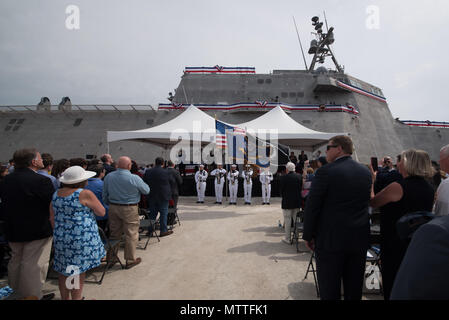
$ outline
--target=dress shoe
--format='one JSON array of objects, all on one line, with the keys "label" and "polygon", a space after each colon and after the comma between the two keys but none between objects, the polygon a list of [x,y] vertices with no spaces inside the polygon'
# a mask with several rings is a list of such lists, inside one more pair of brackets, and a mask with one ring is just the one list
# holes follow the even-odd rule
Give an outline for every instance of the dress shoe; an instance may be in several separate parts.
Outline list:
[{"label": "dress shoe", "polygon": [[160,237],[168,236],[169,235],[173,233],[173,231],[171,230],[166,231],[168,232],[161,232],[159,236]]},{"label": "dress shoe", "polygon": [[130,262],[127,261],[126,264],[125,269],[129,269],[141,263],[142,259],[139,257],[138,259],[137,257],[134,261]]},{"label": "dress shoe", "polygon": [[55,295],[54,293],[51,293],[43,295],[41,299],[39,300],[50,300],[54,299]]},{"label": "dress shoe", "polygon": [[199,201],[195,202],[198,203],[202,203]]}]

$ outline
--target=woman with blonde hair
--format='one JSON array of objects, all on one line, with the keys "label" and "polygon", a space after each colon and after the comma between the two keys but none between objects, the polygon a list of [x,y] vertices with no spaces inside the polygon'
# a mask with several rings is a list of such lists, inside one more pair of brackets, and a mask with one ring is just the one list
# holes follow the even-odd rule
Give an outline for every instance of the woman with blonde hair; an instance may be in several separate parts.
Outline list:
[{"label": "woman with blonde hair", "polygon": [[[392,289],[395,278],[408,246],[407,242],[401,241],[396,230],[396,223],[403,216],[408,213],[423,211],[432,212],[434,197],[434,190],[427,180],[434,174],[430,158],[426,151],[411,149],[401,153],[401,160],[398,164],[398,168],[404,179],[400,181],[391,183],[375,196],[373,189],[370,204],[372,208],[384,207],[383,214],[381,214],[381,267],[384,298],[388,301]],[[373,170],[373,183],[376,178]]]}]

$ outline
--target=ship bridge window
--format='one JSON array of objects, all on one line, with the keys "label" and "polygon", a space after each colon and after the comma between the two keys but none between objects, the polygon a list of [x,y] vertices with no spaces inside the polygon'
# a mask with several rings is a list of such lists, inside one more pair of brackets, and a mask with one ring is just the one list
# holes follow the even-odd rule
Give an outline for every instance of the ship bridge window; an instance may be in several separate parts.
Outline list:
[{"label": "ship bridge window", "polygon": [[73,125],[74,127],[78,127],[81,123],[83,119],[81,118],[77,118],[74,123]]},{"label": "ship bridge window", "polygon": [[266,78],[265,83],[270,84],[272,83],[272,79],[267,79]]},{"label": "ship bridge window", "polygon": [[362,89],[362,85],[357,81],[350,79],[350,81],[351,85],[352,85],[354,86]]},{"label": "ship bridge window", "polygon": [[290,98],[295,98],[296,96],[296,92],[290,92],[289,95]]},{"label": "ship bridge window", "polygon": [[259,84],[263,84],[264,83],[264,79],[258,79],[257,82]]},{"label": "ship bridge window", "polygon": [[17,122],[18,125],[23,124],[23,122],[26,120],[24,119],[19,119]]},{"label": "ship bridge window", "polygon": [[10,126],[12,124],[15,124],[17,120],[18,119],[11,119],[9,122]]},{"label": "ship bridge window", "polygon": [[282,98],[287,98],[288,97],[288,93],[286,92],[282,92],[281,95]]}]

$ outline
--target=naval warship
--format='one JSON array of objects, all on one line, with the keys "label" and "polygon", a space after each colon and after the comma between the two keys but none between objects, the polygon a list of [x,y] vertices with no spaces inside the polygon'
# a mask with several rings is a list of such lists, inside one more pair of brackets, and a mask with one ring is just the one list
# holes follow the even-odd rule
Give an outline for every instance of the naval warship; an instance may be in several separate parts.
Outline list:
[{"label": "naval warship", "polygon": [[[140,163],[151,163],[156,156],[168,156],[167,149],[141,141],[129,141],[107,142],[107,131],[136,130],[157,126],[176,117],[192,104],[217,119],[232,124],[243,123],[254,119],[279,106],[294,120],[306,127],[317,131],[328,132],[348,133],[354,141],[357,160],[368,164],[371,157],[394,156],[409,148],[423,149],[428,152],[433,160],[438,160],[440,148],[449,142],[449,123],[441,122],[401,120],[393,118],[381,88],[347,74],[338,62],[332,48],[335,38],[333,27],[325,29],[318,17],[312,17],[312,23],[316,39],[312,40],[308,53],[314,57],[309,67],[305,61],[305,70],[275,70],[267,74],[258,74],[254,67],[227,67],[218,65],[211,67],[186,67],[175,93],[169,93],[168,103],[161,103],[156,107],[148,105],[73,105],[69,97],[64,97],[59,105],[54,105],[45,97],[35,106],[0,106],[0,162],[6,162],[17,149],[32,146],[43,152],[50,152],[55,159],[78,157],[92,158],[108,152],[115,158],[121,155],[128,155]],[[321,67],[328,58],[332,60],[334,68]]]}]

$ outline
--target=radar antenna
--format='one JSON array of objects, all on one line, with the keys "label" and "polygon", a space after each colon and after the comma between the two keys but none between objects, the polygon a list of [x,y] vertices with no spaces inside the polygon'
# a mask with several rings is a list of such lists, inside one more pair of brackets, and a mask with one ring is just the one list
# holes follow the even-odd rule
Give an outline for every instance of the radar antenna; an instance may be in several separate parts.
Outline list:
[{"label": "radar antenna", "polygon": [[[334,32],[334,28],[332,27],[328,29],[327,33],[323,33],[323,23],[319,21],[319,17],[315,16],[312,19],[312,24],[315,28],[316,32],[312,33],[316,36],[316,40],[312,40],[310,48],[308,53],[314,55],[312,62],[310,66],[309,71],[313,71],[315,67],[316,63],[324,63],[326,57],[330,56],[332,59],[338,71],[342,73],[344,72],[343,68],[338,64],[337,60],[330,47],[330,45],[334,43],[335,40],[333,30]],[[327,24],[327,18],[326,20],[326,26]]]},{"label": "radar antenna", "polygon": [[301,51],[305,66],[305,69],[308,70],[308,68],[305,56],[302,45],[298,30],[294,16],[292,16],[293,18],[294,23],[298,39],[300,46]]}]

